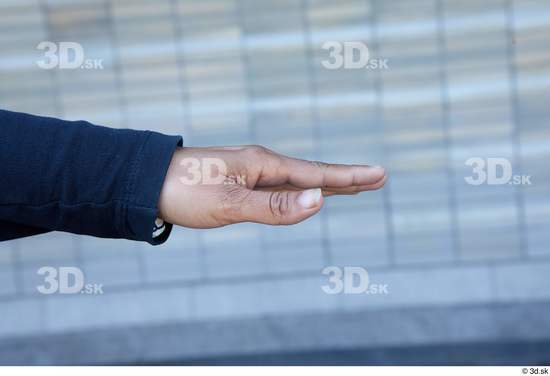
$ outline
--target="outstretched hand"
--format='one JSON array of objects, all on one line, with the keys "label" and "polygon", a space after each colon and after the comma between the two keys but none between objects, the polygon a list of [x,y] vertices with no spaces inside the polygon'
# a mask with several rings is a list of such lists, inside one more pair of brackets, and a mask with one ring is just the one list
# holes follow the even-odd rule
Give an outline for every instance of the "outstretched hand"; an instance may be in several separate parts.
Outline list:
[{"label": "outstretched hand", "polygon": [[340,194],[347,195],[382,188],[387,177],[383,168],[363,165],[352,165],[330,164],[296,159],[281,155],[260,146],[237,147],[178,148],[173,157],[162,189],[158,205],[161,218],[170,223],[182,226],[196,228],[212,228],[240,222],[253,222],[277,225],[285,225],[298,223],[317,213],[322,207],[325,196]]}]

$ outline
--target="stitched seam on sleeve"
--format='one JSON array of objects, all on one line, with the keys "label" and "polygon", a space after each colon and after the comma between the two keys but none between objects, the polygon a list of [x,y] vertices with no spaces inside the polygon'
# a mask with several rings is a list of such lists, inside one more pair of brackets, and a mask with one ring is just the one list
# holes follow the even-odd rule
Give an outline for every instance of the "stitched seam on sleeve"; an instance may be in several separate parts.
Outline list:
[{"label": "stitched seam on sleeve", "polygon": [[57,205],[62,206],[60,207],[70,208],[89,205],[90,206],[105,206],[111,204],[116,204],[116,203],[129,205],[129,206],[137,208],[152,209],[156,208],[142,205],[137,205],[124,199],[112,199],[104,202],[82,202],[70,204],[65,204],[60,201],[53,201],[46,203],[38,205],[30,205],[27,203],[8,203],[0,204],[0,206],[7,206],[5,207],[13,206],[17,206],[31,208],[41,208],[46,206]]},{"label": "stitched seam on sleeve", "polygon": [[140,167],[143,156],[143,151],[151,135],[150,131],[146,131],[146,135],[138,150],[137,155],[132,164],[130,172],[128,179],[126,183],[126,190],[125,201],[131,203],[132,201],[133,195],[135,191],[135,180],[138,172],[138,168]]}]

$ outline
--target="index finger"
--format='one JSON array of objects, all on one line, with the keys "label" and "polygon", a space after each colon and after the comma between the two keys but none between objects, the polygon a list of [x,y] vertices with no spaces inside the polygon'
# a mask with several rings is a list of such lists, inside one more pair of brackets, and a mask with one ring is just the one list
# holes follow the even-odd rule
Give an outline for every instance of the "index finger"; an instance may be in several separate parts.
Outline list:
[{"label": "index finger", "polygon": [[374,184],[382,180],[385,176],[385,169],[379,166],[360,165],[356,164],[349,165],[341,164],[332,164],[321,162],[304,160],[283,156],[281,156],[282,160],[281,165],[281,171],[285,176],[287,182],[300,188],[309,188],[324,187],[341,188]]}]

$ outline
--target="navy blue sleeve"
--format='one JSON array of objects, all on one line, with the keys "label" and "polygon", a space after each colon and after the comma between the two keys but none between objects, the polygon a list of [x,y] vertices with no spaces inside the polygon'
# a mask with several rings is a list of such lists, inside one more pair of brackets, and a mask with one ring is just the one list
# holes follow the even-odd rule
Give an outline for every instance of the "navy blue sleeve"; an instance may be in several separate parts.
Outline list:
[{"label": "navy blue sleeve", "polygon": [[182,145],[181,137],[164,135],[156,132],[106,128],[83,121],[68,121],[0,110],[0,240],[7,240],[52,231],[62,231],[108,238],[122,238],[160,244],[168,238],[171,228],[169,224],[161,235],[154,238],[153,233],[158,212],[157,203],[165,176],[175,148]]}]

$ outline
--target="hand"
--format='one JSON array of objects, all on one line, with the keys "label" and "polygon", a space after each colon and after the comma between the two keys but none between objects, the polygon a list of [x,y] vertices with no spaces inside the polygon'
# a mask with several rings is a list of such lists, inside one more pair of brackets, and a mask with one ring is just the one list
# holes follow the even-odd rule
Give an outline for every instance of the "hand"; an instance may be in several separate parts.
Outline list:
[{"label": "hand", "polygon": [[170,223],[193,228],[212,228],[240,222],[253,222],[277,225],[285,225],[298,223],[317,213],[323,205],[323,196],[338,194],[356,194],[363,191],[379,189],[385,184],[386,176],[383,168],[370,166],[330,164],[301,160],[280,155],[261,146],[235,147],[178,148],[173,157],[161,193],[158,206],[161,218]]}]

